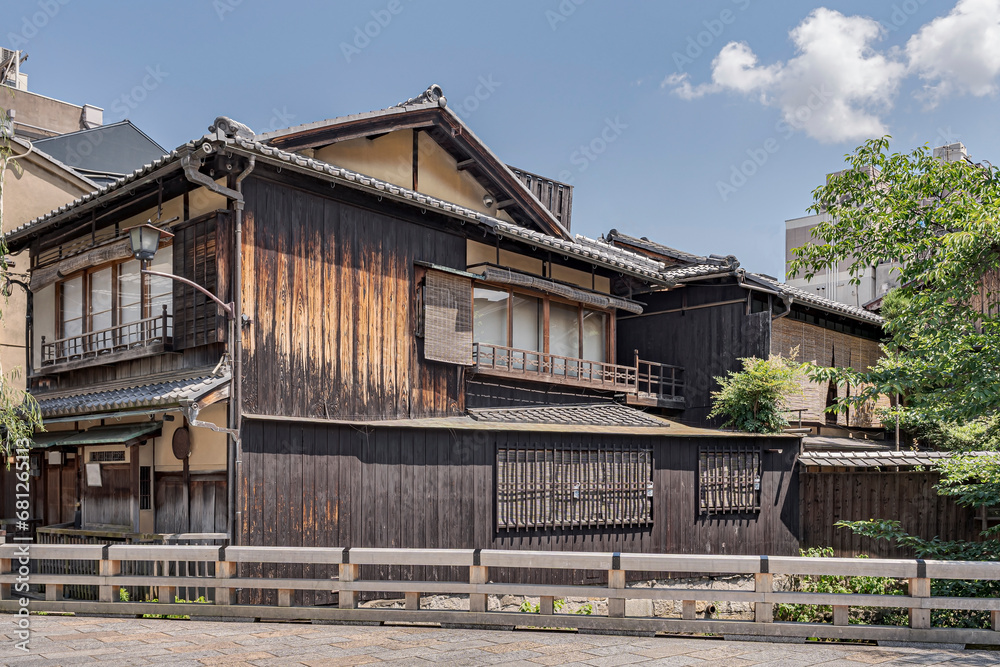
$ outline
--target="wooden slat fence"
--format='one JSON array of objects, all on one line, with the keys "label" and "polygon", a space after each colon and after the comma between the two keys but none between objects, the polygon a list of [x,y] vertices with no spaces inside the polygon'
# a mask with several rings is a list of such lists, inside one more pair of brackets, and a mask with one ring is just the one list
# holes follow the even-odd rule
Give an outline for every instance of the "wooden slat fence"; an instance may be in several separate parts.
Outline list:
[{"label": "wooden slat fence", "polygon": [[[931,597],[931,579],[1000,580],[1000,562],[974,562],[866,559],[476,550],[460,549],[412,549],[123,545],[30,545],[26,557],[20,544],[0,545],[0,611],[15,612],[20,607],[11,590],[23,566],[36,559],[92,561],[97,564],[98,575],[32,574],[32,584],[46,584],[46,599],[30,602],[33,611],[111,614],[166,614],[344,622],[420,622],[467,625],[552,627],[642,633],[661,631],[795,637],[991,644],[1000,644],[1000,598]],[[783,592],[774,590],[773,575],[840,576],[876,576],[908,580],[907,595],[881,595]],[[170,561],[205,561],[214,562],[214,604],[171,603],[178,587],[204,585],[204,579],[176,576],[124,574],[124,563]],[[656,588],[626,588],[626,571],[699,574],[754,575],[756,590]],[[600,570],[608,573],[606,586],[572,586],[490,582],[490,570],[496,568]],[[395,581],[360,578],[362,565],[454,567],[464,574],[446,581]],[[336,578],[261,578],[244,575],[254,566],[264,563],[337,566]],[[848,610],[850,606],[909,608],[909,626],[848,625]],[[755,621],[695,619],[695,604],[698,600],[753,602]],[[932,609],[991,611],[992,629],[930,627]],[[774,603],[832,606],[834,623],[773,622]],[[682,618],[626,617],[626,599],[681,600]],[[554,599],[572,596],[608,599],[608,616],[554,614]],[[539,615],[488,611],[488,595],[538,596],[541,610]],[[420,610],[421,594],[468,594],[471,611]],[[402,593],[406,609],[359,609],[360,593]],[[292,606],[294,591],[324,591],[338,593],[338,607]],[[160,603],[119,602],[118,589],[129,586],[156,586]],[[236,589],[277,590],[277,606],[237,604]],[[62,600],[66,585],[93,585],[99,588],[99,603]]]}]

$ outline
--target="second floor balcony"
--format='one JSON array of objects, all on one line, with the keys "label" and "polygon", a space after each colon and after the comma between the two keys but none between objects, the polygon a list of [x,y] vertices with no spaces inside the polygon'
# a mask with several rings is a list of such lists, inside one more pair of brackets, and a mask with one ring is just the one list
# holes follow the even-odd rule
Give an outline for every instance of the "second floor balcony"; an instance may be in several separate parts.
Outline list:
[{"label": "second floor balcony", "polygon": [[477,342],[473,344],[474,373],[490,376],[537,382],[543,382],[624,393],[630,405],[684,409],[684,368],[640,360],[637,354],[633,366],[588,360]]},{"label": "second floor balcony", "polygon": [[45,374],[70,370],[96,364],[111,363],[166,352],[172,349],[173,318],[164,305],[161,312],[155,316],[98,330],[48,341],[45,336],[41,336],[41,368],[36,369],[36,373]]}]

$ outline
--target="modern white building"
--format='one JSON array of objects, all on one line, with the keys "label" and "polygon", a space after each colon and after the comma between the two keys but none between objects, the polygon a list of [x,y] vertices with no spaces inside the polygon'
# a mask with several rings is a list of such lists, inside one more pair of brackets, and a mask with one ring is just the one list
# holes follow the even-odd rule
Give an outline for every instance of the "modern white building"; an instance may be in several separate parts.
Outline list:
[{"label": "modern white building", "polygon": [[[787,275],[788,267],[794,257],[793,249],[812,242],[812,230],[819,224],[830,220],[829,214],[823,213],[786,220],[785,248],[786,262],[786,281],[788,285],[812,292],[820,296],[845,304],[862,307],[883,296],[892,288],[898,285],[898,273],[892,270],[897,264],[885,263],[866,269],[857,285],[851,283],[849,271],[852,261],[841,261],[832,269],[824,269],[808,280],[800,275],[793,278]],[[933,156],[948,161],[964,159],[968,154],[963,143],[954,143],[933,149]],[[829,174],[829,178],[837,174]]]}]

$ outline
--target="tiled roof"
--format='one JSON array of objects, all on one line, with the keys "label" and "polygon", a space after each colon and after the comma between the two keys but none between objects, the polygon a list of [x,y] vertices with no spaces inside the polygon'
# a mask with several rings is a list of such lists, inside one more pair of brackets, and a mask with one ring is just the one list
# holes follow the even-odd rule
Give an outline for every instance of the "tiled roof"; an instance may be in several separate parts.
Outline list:
[{"label": "tiled roof", "polygon": [[[952,453],[948,452],[928,451],[842,451],[814,452],[808,451],[800,455],[799,460],[800,464],[808,466],[870,468],[900,466],[931,466],[942,462],[952,457]],[[984,452],[977,452],[976,455],[989,455],[994,453]]]},{"label": "tiled roof", "polygon": [[632,408],[615,403],[581,405],[557,405],[534,407],[500,408],[489,408],[469,409],[469,414],[475,421],[496,423],[585,425],[640,427],[669,427],[670,423],[666,421]]},{"label": "tiled roof", "polygon": [[858,306],[852,306],[816,295],[805,290],[782,283],[770,277],[759,274],[747,273],[746,277],[775,289],[780,294],[790,296],[794,301],[811,305],[827,311],[843,314],[862,320],[881,325],[885,320],[877,314]]},{"label": "tiled roof", "polygon": [[221,375],[206,374],[196,377],[166,379],[152,383],[143,383],[140,379],[132,383],[88,393],[77,391],[40,394],[35,395],[43,417],[48,418],[65,416],[116,412],[133,409],[164,407],[188,404],[229,382],[231,376],[227,372]]},{"label": "tiled roof", "polygon": [[709,264],[698,264],[687,266],[681,266],[664,270],[659,275],[668,283],[676,283],[688,279],[706,277],[714,275],[727,274],[735,271],[738,267],[738,262],[736,266]]},{"label": "tiled roof", "polygon": [[696,264],[710,264],[723,265],[727,263],[727,259],[716,257],[704,257],[651,241],[646,237],[638,238],[622,233],[615,229],[611,229],[606,236],[608,242],[620,241],[625,244],[644,249],[685,263]]},{"label": "tiled roof", "polygon": [[200,139],[190,142],[114,183],[97,190],[17,228],[7,234],[8,243],[46,226],[57,217],[91,201],[124,187],[160,168],[170,166],[193,150],[206,144],[225,144],[225,150],[239,150],[283,164],[298,167],[304,172],[381,196],[388,196],[416,206],[436,209],[450,215],[492,228],[499,234],[516,238],[531,245],[543,246],[586,261],[658,283],[664,263],[582,236],[577,236],[575,240],[566,240],[486,215],[472,209],[296,153],[285,151],[239,135],[223,139],[216,135],[206,135]]}]

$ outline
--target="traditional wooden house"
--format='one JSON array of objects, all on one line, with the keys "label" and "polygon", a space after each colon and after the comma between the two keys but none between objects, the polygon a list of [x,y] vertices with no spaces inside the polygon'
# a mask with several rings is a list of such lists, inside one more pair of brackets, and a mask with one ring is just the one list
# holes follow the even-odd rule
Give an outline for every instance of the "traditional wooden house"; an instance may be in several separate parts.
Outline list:
[{"label": "traditional wooden house", "polygon": [[[239,123],[219,117],[207,134],[103,189],[17,228],[6,237],[11,248],[30,250],[33,299],[31,389],[45,416],[47,430],[36,437],[44,524],[70,523],[77,500],[83,505],[79,523],[48,532],[113,528],[130,540],[143,533],[229,532],[234,542],[248,544],[576,549],[725,553],[794,553],[798,545],[796,461],[798,438],[752,437],[685,426],[642,411],[683,408],[698,359],[668,353],[660,339],[640,340],[621,325],[649,308],[638,299],[673,285],[666,261],[570,233],[572,187],[505,164],[451,111],[437,86],[387,109],[255,135]],[[127,231],[148,221],[160,239],[146,274],[132,253]]]},{"label": "traditional wooden house", "polygon": [[[639,348],[661,362],[685,365],[685,407],[675,418],[689,424],[707,426],[712,392],[719,387],[714,378],[740,368],[739,358],[779,355],[832,367],[868,368],[879,360],[882,317],[865,309],[843,304],[779,282],[772,277],[744,270],[734,256],[698,256],[611,229],[604,240],[613,245],[664,262],[668,267],[661,274],[667,285],[653,285],[641,291],[628,291],[630,297],[645,302],[644,312],[623,314],[618,320],[618,349]],[[826,411],[848,387],[812,382],[803,377],[800,381],[801,392],[790,397],[790,422],[811,429],[813,435],[858,440],[883,437],[883,427],[873,406],[837,414]],[[815,443],[826,448],[836,444],[829,441]],[[878,405],[889,405],[887,396]]]}]

